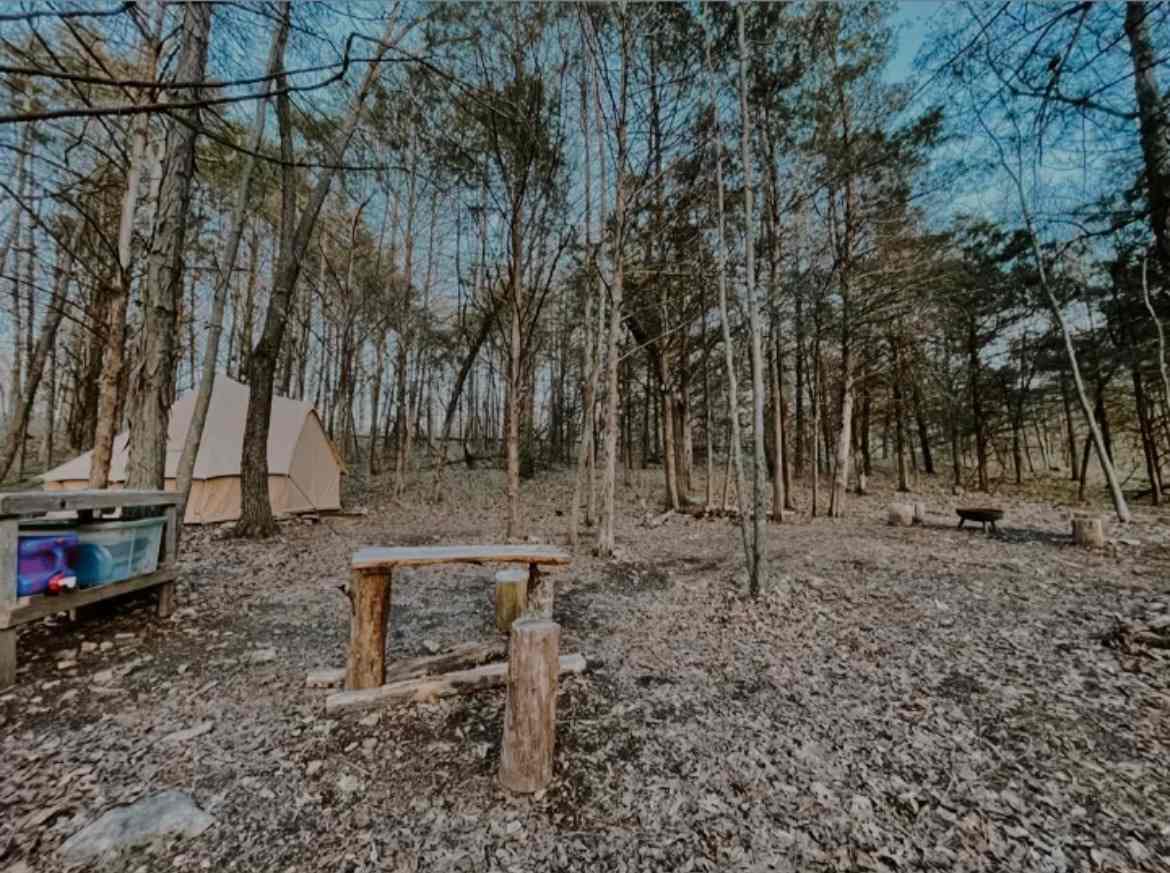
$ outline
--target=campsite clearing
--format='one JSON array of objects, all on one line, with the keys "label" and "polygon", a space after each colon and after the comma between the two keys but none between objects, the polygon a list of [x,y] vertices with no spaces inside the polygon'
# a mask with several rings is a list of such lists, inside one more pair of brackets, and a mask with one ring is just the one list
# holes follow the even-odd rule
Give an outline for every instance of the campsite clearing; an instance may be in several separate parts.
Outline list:
[{"label": "campsite clearing", "polygon": [[[480,869],[485,856],[501,867],[554,870],[611,868],[637,856],[645,869],[745,870],[766,861],[812,871],[888,856],[900,867],[1074,869],[1100,857],[1116,870],[1164,870],[1170,676],[1164,654],[1108,644],[1117,620],[1170,614],[1170,519],[1146,514],[1103,550],[1072,547],[1066,510],[1017,498],[1002,500],[1012,522],[996,540],[954,530],[952,497],[927,493],[940,525],[897,529],[884,524],[890,488],[856,500],[846,523],[804,518],[768,529],[777,575],[756,603],[736,592],[737,531],[729,522],[678,515],[653,530],[641,526],[636,488],[623,505],[619,560],[602,562],[581,549],[557,586],[556,619],[562,626],[562,650],[588,653],[591,673],[561,678],[554,783],[533,799],[513,799],[497,786],[504,691],[334,716],[324,710],[331,689],[306,689],[304,676],[346,646],[350,605],[340,593],[354,549],[371,541],[411,546],[491,539],[498,532],[500,473],[482,472],[453,481],[445,504],[373,502],[367,518],[285,522],[277,539],[256,543],[227,539],[215,528],[187,529],[180,569],[180,607],[173,622],[151,618],[149,602],[119,604],[101,621],[28,626],[20,640],[28,669],[0,702],[2,732],[0,844],[40,873],[61,869],[56,847],[106,809],[163,786],[186,790],[216,821],[204,835],[133,860],[151,870],[170,870],[179,855],[190,869],[362,869],[374,856],[385,869]],[[403,568],[410,582],[395,589],[390,655],[407,658],[473,640],[495,640],[491,567]],[[567,477],[542,480],[529,505],[530,535],[552,543],[563,533]]]}]

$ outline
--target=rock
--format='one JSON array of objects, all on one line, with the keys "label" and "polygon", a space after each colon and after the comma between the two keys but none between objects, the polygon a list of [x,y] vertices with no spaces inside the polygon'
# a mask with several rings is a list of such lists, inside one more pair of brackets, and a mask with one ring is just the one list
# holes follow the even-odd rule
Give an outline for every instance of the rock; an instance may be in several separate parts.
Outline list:
[{"label": "rock", "polygon": [[100,643],[99,648],[100,651],[111,651],[114,647],[114,643],[110,641],[104,641]]},{"label": "rock", "polygon": [[324,762],[320,760],[311,760],[306,767],[306,777],[314,777],[324,766]]},{"label": "rock", "polygon": [[89,641],[81,642],[80,649],[82,653],[93,653],[99,650],[99,645],[95,642]]},{"label": "rock", "polygon": [[351,774],[346,773],[339,777],[336,783],[336,788],[339,794],[345,797],[351,796],[361,791],[363,787],[361,781],[356,777]]},{"label": "rock", "polygon": [[251,663],[258,664],[271,662],[276,660],[277,654],[274,648],[271,647],[263,649],[255,650],[249,654],[247,660]]},{"label": "rock", "polygon": [[113,808],[64,842],[59,851],[71,862],[84,862],[115,854],[121,850],[154,842],[163,837],[179,836],[189,838],[199,836],[214,823],[214,819],[198,807],[188,795],[175,790],[169,790],[158,794],[143,798],[130,805]]},{"label": "rock", "polygon": [[441,646],[433,640],[427,639],[422,642],[423,647],[429,654],[436,654],[441,650]]},{"label": "rock", "polygon": [[77,660],[63,660],[58,662],[56,666],[58,670],[68,670],[77,667]]},{"label": "rock", "polygon": [[214,728],[214,722],[209,720],[196,724],[190,728],[172,733],[163,738],[163,743],[174,744],[186,742],[208,733]]},{"label": "rock", "polygon": [[115,634],[115,641],[130,641],[136,639],[136,634],[129,632],[119,632]]},{"label": "rock", "polygon": [[375,727],[381,719],[381,712],[374,712],[360,720],[358,723],[364,727]]},{"label": "rock", "polygon": [[114,678],[114,672],[111,668],[97,672],[93,677],[93,682],[100,685],[104,685],[113,682]]},{"label": "rock", "polygon": [[850,809],[851,815],[855,818],[861,820],[869,820],[873,818],[874,812],[871,800],[867,797],[862,795],[854,795],[851,800]]}]

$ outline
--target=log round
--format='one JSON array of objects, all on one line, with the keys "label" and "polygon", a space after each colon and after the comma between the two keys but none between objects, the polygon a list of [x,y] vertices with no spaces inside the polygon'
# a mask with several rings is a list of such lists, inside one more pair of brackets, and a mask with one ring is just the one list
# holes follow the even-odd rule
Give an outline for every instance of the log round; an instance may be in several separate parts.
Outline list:
[{"label": "log round", "polygon": [[533,793],[546,787],[552,779],[555,738],[555,716],[559,666],[559,625],[550,620],[532,617],[519,619],[512,625],[508,672],[507,692],[500,766],[500,782],[507,789],[517,793]]},{"label": "log round", "polygon": [[890,505],[888,511],[888,524],[895,526],[911,526],[914,521],[914,509],[911,505],[894,503]]},{"label": "log round", "polygon": [[1074,542],[1078,545],[1089,547],[1101,547],[1105,545],[1105,539],[1102,519],[1098,517],[1086,516],[1075,516],[1072,520],[1072,531]]},{"label": "log round", "polygon": [[508,633],[513,622],[521,616],[527,605],[527,594],[528,572],[522,569],[499,570],[495,575],[495,604],[497,629],[502,633]]},{"label": "log round", "polygon": [[919,525],[926,523],[927,510],[927,506],[925,502],[917,501],[913,505],[913,523]]},{"label": "log round", "polygon": [[345,688],[350,690],[376,688],[385,682],[385,647],[387,626],[392,600],[392,573],[388,570],[354,570],[351,577],[350,594],[353,616],[351,623],[351,638],[347,661]]}]

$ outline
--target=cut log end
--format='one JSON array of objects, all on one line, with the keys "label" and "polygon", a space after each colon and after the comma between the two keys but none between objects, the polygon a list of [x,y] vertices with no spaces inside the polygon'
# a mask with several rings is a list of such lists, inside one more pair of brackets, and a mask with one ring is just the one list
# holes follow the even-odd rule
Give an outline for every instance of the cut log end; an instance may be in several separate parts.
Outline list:
[{"label": "cut log end", "polygon": [[1105,539],[1102,518],[1089,516],[1077,516],[1072,519],[1072,533],[1074,542],[1078,545],[1092,548],[1105,546]]},{"label": "cut log end", "polygon": [[910,526],[914,523],[915,517],[915,510],[912,505],[895,503],[897,504],[891,504],[888,508],[887,523],[892,526]]}]

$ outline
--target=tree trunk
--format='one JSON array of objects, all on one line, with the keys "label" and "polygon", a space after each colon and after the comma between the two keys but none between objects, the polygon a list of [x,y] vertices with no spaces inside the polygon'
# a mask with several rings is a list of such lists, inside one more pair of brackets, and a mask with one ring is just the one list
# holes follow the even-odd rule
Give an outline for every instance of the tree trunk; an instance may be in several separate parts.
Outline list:
[{"label": "tree trunk", "polygon": [[[114,438],[122,418],[122,401],[124,382],[124,360],[127,310],[130,296],[132,237],[146,151],[150,116],[144,113],[137,118],[133,132],[126,190],[123,197],[118,236],[118,263],[114,285],[108,301],[106,316],[107,345],[103,357],[103,365],[98,403],[93,453],[88,484],[90,488],[107,488]],[[165,5],[159,1],[153,8],[154,20],[150,22],[140,45],[140,62],[144,79],[154,81],[160,54]],[[154,95],[144,95],[144,100]]]},{"label": "tree trunk", "polygon": [[[716,176],[718,233],[717,238],[717,263],[720,319],[724,351],[724,362],[727,381],[728,405],[728,417],[730,429],[728,464],[734,468],[738,520],[746,561],[751,572],[753,555],[749,533],[749,523],[746,499],[747,492],[742,464],[738,396],[738,383],[731,334],[727,287],[726,241],[721,129],[715,87],[715,70],[712,60],[711,46],[709,38],[705,43],[708,96],[714,119],[711,147],[714,153]],[[729,477],[725,476],[723,506],[727,505],[727,489]]]},{"label": "tree trunk", "polygon": [[752,185],[750,139],[750,117],[748,101],[748,57],[743,8],[742,4],[736,6],[739,48],[739,92],[741,119],[741,156],[744,178],[744,210],[746,233],[745,243],[747,308],[751,335],[754,452],[753,511],[753,538],[749,577],[749,591],[752,596],[759,596],[762,578],[766,575],[767,560],[765,495],[766,489],[766,460],[764,430],[764,408],[766,389],[763,372],[762,327],[754,274],[754,234],[751,229],[754,218],[752,206]]},{"label": "tree trunk", "polygon": [[[328,165],[322,168],[294,231],[296,177],[292,162],[292,134],[288,93],[278,95],[277,105],[280,122],[282,167],[282,240],[260,340],[252,354],[249,366],[249,403],[246,416],[241,465],[241,518],[236,531],[243,536],[266,537],[276,531],[268,491],[267,448],[271,415],[274,369],[288,319],[289,309],[317,218],[360,119],[362,106],[377,80],[382,58],[397,42],[392,21],[372,54],[363,82],[342,116],[345,120],[335,140],[327,145]],[[278,86],[283,88],[287,78],[282,75]]]},{"label": "tree trunk", "polygon": [[[619,363],[618,347],[623,320],[624,270],[624,236],[626,220],[626,202],[625,179],[627,168],[627,121],[630,55],[628,20],[623,6],[620,18],[620,61],[621,65],[616,124],[617,150],[616,154],[613,245],[611,257],[613,273],[610,285],[611,293],[610,322],[607,341],[607,387],[605,441],[606,454],[603,487],[603,516],[598,535],[598,552],[600,556],[611,557],[615,549],[617,443],[620,426],[619,385],[618,373]],[[606,162],[601,161],[601,187],[603,194],[606,188]],[[599,121],[602,117],[599,87],[595,87],[595,99]]]},{"label": "tree trunk", "polygon": [[1156,75],[1158,61],[1150,36],[1148,21],[1154,6],[1144,2],[1126,3],[1125,30],[1130,46],[1145,176],[1145,191],[1150,209],[1149,220],[1164,273],[1170,273],[1170,114],[1167,110],[1166,97],[1159,91]]},{"label": "tree trunk", "polygon": [[[21,399],[8,423],[3,443],[0,447],[0,482],[5,479],[23,443],[37,388],[45,368],[45,363],[55,346],[57,332],[63,316],[73,269],[74,255],[81,241],[84,222],[78,216],[72,238],[63,252],[59,245],[57,254],[58,262],[51,299],[40,328],[39,335],[29,363],[28,379],[21,394]],[[51,430],[52,419],[47,423]]]}]

